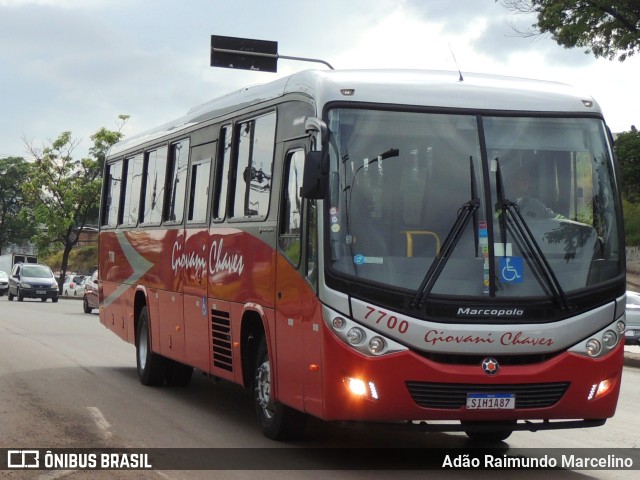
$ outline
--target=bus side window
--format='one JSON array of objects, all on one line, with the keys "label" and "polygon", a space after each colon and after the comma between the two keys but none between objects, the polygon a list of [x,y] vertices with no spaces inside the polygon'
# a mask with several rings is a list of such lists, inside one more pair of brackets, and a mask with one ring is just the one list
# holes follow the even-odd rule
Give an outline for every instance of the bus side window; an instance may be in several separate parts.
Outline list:
[{"label": "bus side window", "polygon": [[280,217],[279,240],[279,246],[284,255],[289,259],[294,266],[298,267],[301,259],[302,210],[302,199],[300,195],[300,191],[302,184],[305,156],[303,150],[297,150],[289,154],[285,167],[285,177],[284,181]]},{"label": "bus side window", "polygon": [[142,171],[143,163],[143,155],[141,154],[126,159],[127,167],[126,190],[124,193],[124,200],[121,218],[121,223],[126,226],[136,226],[139,218],[139,210],[141,190]]},{"label": "bus side window", "polygon": [[211,158],[206,158],[193,163],[191,167],[191,175],[190,184],[188,213],[187,220],[190,223],[202,223],[206,221],[207,217],[207,212],[209,193],[209,186],[211,163]]},{"label": "bus side window", "polygon": [[186,139],[170,145],[169,158],[169,164],[167,170],[167,182],[165,188],[167,195],[165,199],[164,220],[170,222],[181,223],[183,218],[186,188],[186,177],[188,165],[189,141],[190,140]]},{"label": "bus side window", "polygon": [[118,210],[120,197],[120,193],[122,181],[122,159],[108,165],[107,169],[105,187],[103,195],[102,217],[102,226],[113,227],[117,226]]},{"label": "bus side window", "polygon": [[218,156],[215,166],[214,181],[213,209],[212,214],[214,221],[222,221],[225,217],[227,203],[229,172],[229,168],[231,157],[232,135],[232,128],[228,125],[221,129],[219,146],[217,154]]},{"label": "bus side window", "polygon": [[236,129],[237,137],[237,162],[236,160],[234,191],[231,216],[236,218],[257,217],[265,218],[268,212],[271,188],[276,119],[275,112],[239,124]]},{"label": "bus side window", "polygon": [[162,208],[165,189],[166,176],[167,146],[147,152],[145,159],[145,163],[143,173],[144,180],[143,185],[143,194],[141,208],[141,223],[148,225],[158,225],[162,218]]}]

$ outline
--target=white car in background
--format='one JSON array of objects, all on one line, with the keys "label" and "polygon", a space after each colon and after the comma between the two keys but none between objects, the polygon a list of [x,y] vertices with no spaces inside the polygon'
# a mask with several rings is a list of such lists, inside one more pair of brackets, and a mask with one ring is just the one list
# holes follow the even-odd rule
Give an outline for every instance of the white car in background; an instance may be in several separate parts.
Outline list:
[{"label": "white car in background", "polygon": [[0,296],[3,296],[8,290],[9,277],[7,273],[3,271],[0,271]]},{"label": "white car in background", "polygon": [[627,290],[626,295],[626,319],[625,342],[626,345],[640,345],[640,293]]},{"label": "white car in background", "polygon": [[83,296],[84,292],[84,281],[86,277],[82,275],[69,275],[65,277],[65,280],[63,286],[62,294],[65,296]]}]

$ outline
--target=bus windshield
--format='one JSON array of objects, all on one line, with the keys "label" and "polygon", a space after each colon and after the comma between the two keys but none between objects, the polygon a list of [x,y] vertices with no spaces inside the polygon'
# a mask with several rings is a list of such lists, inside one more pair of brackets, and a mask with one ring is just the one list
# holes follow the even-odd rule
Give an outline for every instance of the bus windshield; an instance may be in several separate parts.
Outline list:
[{"label": "bus windshield", "polygon": [[613,166],[604,123],[598,118],[569,118],[409,112],[385,110],[338,108],[329,111],[330,149],[329,237],[330,267],[336,274],[396,289],[428,294],[469,296],[478,298],[560,296],[618,277],[623,271],[617,199]]}]

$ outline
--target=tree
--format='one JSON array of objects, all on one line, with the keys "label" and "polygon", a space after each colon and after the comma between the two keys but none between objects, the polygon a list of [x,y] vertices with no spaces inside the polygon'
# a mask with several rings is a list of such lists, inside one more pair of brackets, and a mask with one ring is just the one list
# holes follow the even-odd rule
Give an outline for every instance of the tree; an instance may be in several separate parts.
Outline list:
[{"label": "tree", "polygon": [[31,216],[22,214],[24,201],[20,187],[23,181],[28,177],[29,165],[23,157],[7,157],[0,160],[0,253],[10,244],[18,244],[30,239],[34,233],[34,223]]},{"label": "tree", "polygon": [[534,31],[518,32],[524,36],[548,33],[558,44],[568,48],[578,47],[587,48],[587,53],[591,52],[597,57],[603,57],[611,60],[617,57],[618,61],[623,61],[640,50],[640,2],[636,0],[499,0],[507,9],[519,13],[533,13],[537,15],[537,22],[532,25]]},{"label": "tree", "polygon": [[61,289],[66,274],[70,252],[75,247],[84,228],[98,216],[102,169],[100,168],[108,148],[122,138],[123,134],[102,128],[91,137],[94,143],[90,151],[94,158],[85,158],[79,161],[73,160],[73,152],[80,142],[72,138],[71,132],[64,132],[50,145],[40,149],[27,142],[27,148],[35,160],[28,179],[23,183],[22,190],[32,209],[36,222],[44,227],[38,230],[35,240],[39,253],[46,254],[56,247],[61,247],[63,251],[59,285]]},{"label": "tree", "polygon": [[632,202],[636,202],[640,201],[640,133],[633,125],[630,131],[619,134],[615,142],[615,152],[620,163],[623,186],[623,194],[626,199]]}]

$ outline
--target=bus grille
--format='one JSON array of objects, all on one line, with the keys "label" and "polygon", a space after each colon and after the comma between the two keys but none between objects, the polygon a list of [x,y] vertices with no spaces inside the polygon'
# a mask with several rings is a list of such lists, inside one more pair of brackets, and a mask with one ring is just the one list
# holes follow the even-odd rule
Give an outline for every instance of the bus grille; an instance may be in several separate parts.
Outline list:
[{"label": "bus grille", "polygon": [[514,393],[516,398],[515,409],[540,408],[550,407],[560,400],[569,386],[569,382],[526,384],[497,384],[493,385],[483,384],[458,384],[421,382],[407,381],[406,385],[413,399],[419,406],[427,408],[458,409],[466,406],[466,398],[468,393]]},{"label": "bus grille", "polygon": [[231,342],[231,331],[230,316],[228,312],[212,309],[211,314],[212,343],[213,361],[213,366],[229,371],[233,371],[232,347]]}]

